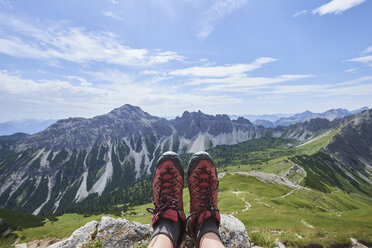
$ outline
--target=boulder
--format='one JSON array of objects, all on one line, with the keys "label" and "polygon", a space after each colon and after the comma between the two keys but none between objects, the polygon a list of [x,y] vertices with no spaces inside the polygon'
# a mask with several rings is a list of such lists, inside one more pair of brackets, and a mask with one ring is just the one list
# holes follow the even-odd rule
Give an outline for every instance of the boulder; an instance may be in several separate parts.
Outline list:
[{"label": "boulder", "polygon": [[[68,238],[59,242],[50,245],[49,248],[70,248],[99,247],[122,248],[145,245],[146,246],[149,242],[153,231],[151,226],[148,224],[142,224],[135,222],[131,222],[125,219],[106,217],[102,217],[101,222],[92,221],[74,231],[72,235]],[[251,243],[244,225],[240,220],[231,215],[221,215],[220,236],[221,234],[222,241],[226,248],[242,248],[251,247]],[[186,248],[191,247],[195,247],[190,237],[186,236],[185,242],[183,243],[182,247]],[[30,244],[21,244],[17,247],[27,248],[31,247]]]}]

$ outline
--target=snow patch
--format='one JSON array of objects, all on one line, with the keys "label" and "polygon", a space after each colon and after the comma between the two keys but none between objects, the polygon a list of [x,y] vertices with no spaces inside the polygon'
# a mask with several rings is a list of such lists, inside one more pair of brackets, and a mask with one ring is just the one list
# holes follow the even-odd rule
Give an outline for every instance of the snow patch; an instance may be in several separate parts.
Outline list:
[{"label": "snow patch", "polygon": [[15,192],[14,191],[27,179],[27,177],[23,178],[23,176],[26,174],[23,172],[19,172],[21,173],[13,173],[10,177],[0,188],[0,195],[1,195],[10,187],[12,187],[12,191],[11,194]]},{"label": "snow patch", "polygon": [[194,141],[192,144],[191,149],[190,147],[189,152],[194,153],[200,151],[205,151],[206,147],[205,146],[206,134],[199,134],[199,135]]},{"label": "snow patch", "polygon": [[41,156],[44,152],[44,148],[40,150],[36,155],[36,156],[33,157],[31,161],[26,165],[29,166],[34,162],[34,161],[40,157],[40,154]]},{"label": "snow patch", "polygon": [[41,159],[40,165],[41,167],[45,167],[49,166],[49,161],[47,159],[52,150],[47,151],[49,152],[44,153]]},{"label": "snow patch", "polygon": [[88,171],[86,170],[83,174],[82,176],[83,178],[82,182],[76,194],[74,201],[79,202],[87,197],[89,194],[87,190],[87,179]]},{"label": "snow patch", "polygon": [[31,214],[35,215],[39,214],[39,213],[46,203],[50,200],[51,196],[52,188],[54,186],[52,181],[49,177],[48,180],[48,192],[47,199]]},{"label": "snow patch", "polygon": [[99,179],[93,186],[89,193],[98,193],[99,195],[100,196],[104,190],[107,184],[107,183],[112,176],[113,170],[112,159],[111,155],[112,147],[110,143],[108,143],[109,148],[108,155],[108,161],[105,166],[105,170],[101,177]]}]

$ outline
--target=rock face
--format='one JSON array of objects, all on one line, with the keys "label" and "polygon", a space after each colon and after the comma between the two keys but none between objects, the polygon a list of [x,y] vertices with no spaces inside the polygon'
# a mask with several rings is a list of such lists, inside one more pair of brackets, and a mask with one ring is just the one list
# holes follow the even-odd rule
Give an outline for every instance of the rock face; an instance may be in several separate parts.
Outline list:
[{"label": "rock face", "polygon": [[232,120],[226,115],[208,115],[201,112],[186,112],[180,117],[170,120],[150,115],[136,106],[125,105],[106,114],[92,118],[71,118],[58,121],[43,131],[36,134],[15,139],[0,140],[0,207],[35,214],[60,214],[75,207],[90,196],[95,194],[97,198],[105,194],[124,189],[128,186],[133,185],[135,181],[152,173],[157,160],[163,152],[171,150],[180,153],[191,153],[208,149],[220,145],[232,145],[266,136],[294,139],[304,141],[312,138],[320,130],[330,128],[329,121],[319,119],[308,122],[287,127],[267,128],[255,125],[245,118],[241,117],[236,120]]},{"label": "rock face", "polygon": [[270,122],[272,121],[258,119],[254,121],[253,120],[253,124],[254,124],[258,126],[262,126],[266,128],[273,128],[275,127],[274,123]]},{"label": "rock face", "polygon": [[[135,106],[125,105],[106,114],[92,118],[71,118],[58,121],[46,129],[36,134],[15,139],[9,136],[4,137],[5,141],[0,140],[0,207],[36,214],[60,214],[66,209],[95,193],[101,196],[104,191],[110,192],[118,188],[124,188],[140,178],[151,174],[157,160],[163,152],[171,150],[179,153],[200,151],[219,145],[230,145],[261,137],[266,132],[264,128],[256,126],[246,119],[231,120],[227,115],[209,115],[199,112],[185,112],[182,116],[172,120],[168,120],[151,115]],[[33,199],[31,195],[39,195]]]},{"label": "rock face", "polygon": [[[116,219],[109,217],[102,217],[101,222],[93,221],[88,223],[84,226],[74,231],[72,235],[67,239],[50,245],[49,248],[69,248],[84,247],[95,243],[101,244],[101,247],[124,248],[148,244],[152,233],[152,227],[148,224],[144,225],[136,222],[131,223],[127,220],[123,219]],[[246,248],[251,247],[251,242],[243,223],[232,215],[221,215],[221,220],[220,233],[222,241],[226,248]],[[189,237],[187,237],[182,247],[186,248],[190,247],[194,247]],[[16,247],[28,248],[28,244],[20,244]]]},{"label": "rock face", "polygon": [[365,180],[372,184],[372,181],[366,177],[371,177],[366,169],[372,169],[372,120],[372,109],[364,112],[354,117],[347,120],[343,124],[345,127],[342,132],[334,137],[333,141],[324,148],[323,151],[331,156],[347,168],[357,171],[363,178]]}]

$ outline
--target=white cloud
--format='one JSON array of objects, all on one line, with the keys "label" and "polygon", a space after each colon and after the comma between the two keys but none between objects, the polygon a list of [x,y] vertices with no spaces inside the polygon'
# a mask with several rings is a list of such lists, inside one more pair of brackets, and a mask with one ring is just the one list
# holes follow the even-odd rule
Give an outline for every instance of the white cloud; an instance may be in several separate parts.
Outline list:
[{"label": "white cloud", "polygon": [[249,0],[217,0],[211,7],[208,11],[204,13],[202,18],[198,26],[197,36],[202,39],[203,39],[209,36],[210,34],[215,28],[217,21],[232,13],[235,10],[241,7],[246,4]]},{"label": "white cloud", "polygon": [[372,52],[372,46],[367,47],[369,48],[365,48],[367,49],[362,52],[364,53],[368,53]]},{"label": "white cloud", "polygon": [[342,97],[349,96],[367,96],[372,94],[372,76],[365,76],[349,81],[333,84],[319,84],[297,85],[277,85],[268,87],[265,91],[261,92],[268,95],[272,94],[285,95],[308,95],[325,97],[334,96],[338,96]]},{"label": "white cloud", "polygon": [[67,81],[55,80],[48,80],[50,81],[43,80],[38,82],[30,79],[24,79],[18,75],[14,75],[10,74],[6,71],[0,71],[0,91],[11,94],[19,95],[30,94],[34,94],[38,95],[46,93],[50,94],[61,93],[66,91],[72,94],[95,94],[104,94],[108,92],[97,88],[87,86],[91,84],[81,78],[77,77],[69,77],[69,79],[77,79],[82,82],[82,84],[74,85]]},{"label": "white cloud", "polygon": [[351,8],[359,5],[366,1],[367,0],[333,0],[313,10],[313,14],[325,15],[326,14],[341,14],[345,11]]},{"label": "white cloud", "polygon": [[110,11],[101,11],[101,12],[104,16],[119,20],[122,20],[123,18],[115,13],[114,13]]},{"label": "white cloud", "polygon": [[47,27],[40,25],[33,25],[10,16],[5,16],[0,13],[0,26],[8,28],[19,35],[3,35],[0,39],[0,53],[19,58],[27,58],[40,59],[49,61],[58,60],[62,60],[79,63],[85,63],[100,62],[125,66],[148,66],[156,64],[167,63],[171,61],[181,61],[185,58],[174,52],[132,48],[125,45],[121,42],[115,34],[107,32],[90,32],[78,27],[70,27],[67,25],[62,25],[51,27]]},{"label": "white cloud", "polygon": [[272,85],[287,82],[313,77],[313,75],[282,75],[275,77],[250,77],[243,74],[239,74],[224,78],[212,79],[199,79],[195,80],[190,83],[192,85],[201,85],[201,90],[207,92],[232,92],[241,93],[254,92],[252,91],[258,92],[262,91],[264,93],[267,87],[272,87]]},{"label": "white cloud", "polygon": [[307,13],[309,11],[305,10],[302,10],[297,12],[292,16],[295,17],[296,17]]},{"label": "white cloud", "polygon": [[353,62],[358,62],[362,63],[367,64],[370,66],[372,66],[372,55],[368,55],[370,56],[364,56],[356,58],[351,59],[347,60]]},{"label": "white cloud", "polygon": [[[212,111],[216,108],[225,108],[234,104],[241,102],[241,100],[233,96],[224,95],[198,94],[178,92],[177,88],[167,85],[157,84],[155,88],[153,82],[147,82],[135,83],[133,78],[129,76],[123,79],[124,74],[119,72],[111,71],[97,72],[93,73],[85,72],[85,74],[89,75],[96,80],[92,82],[80,76],[66,76],[67,80],[35,80],[24,78],[18,74],[10,73],[7,71],[0,71],[0,92],[7,100],[7,108],[2,108],[0,113],[11,118],[15,118],[12,113],[5,114],[10,108],[15,114],[23,112],[20,106],[27,101],[26,108],[32,105],[34,110],[44,114],[48,112],[54,113],[56,109],[63,109],[63,113],[67,112],[68,116],[74,115],[87,117],[106,112],[114,108],[127,103],[140,106],[148,111],[164,115],[169,114],[174,115],[182,113],[185,109],[194,110],[204,108],[204,111]],[[23,118],[29,118],[37,113],[23,113]],[[96,82],[101,80],[107,81],[98,85]],[[15,102],[18,104],[11,104]]]},{"label": "white cloud", "polygon": [[225,77],[231,75],[237,74],[241,74],[247,72],[252,71],[259,68],[268,63],[272,62],[277,61],[277,59],[268,57],[257,58],[252,64],[239,64],[219,66],[199,67],[191,67],[183,69],[173,71],[168,74],[172,75],[181,76],[206,77]]},{"label": "white cloud", "polygon": [[119,2],[118,0],[117,0],[111,0],[111,3],[115,5],[120,3]]},{"label": "white cloud", "polygon": [[345,72],[352,73],[353,73],[358,69],[356,68],[349,68],[351,69],[346,69]]}]

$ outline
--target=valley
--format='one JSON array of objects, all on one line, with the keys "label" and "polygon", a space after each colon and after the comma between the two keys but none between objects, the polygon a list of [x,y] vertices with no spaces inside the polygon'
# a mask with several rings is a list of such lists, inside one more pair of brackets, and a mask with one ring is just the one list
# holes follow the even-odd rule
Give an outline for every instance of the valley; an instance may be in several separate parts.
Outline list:
[{"label": "valley", "polygon": [[[311,244],[316,244],[326,247],[350,247],[352,238],[368,246],[372,243],[372,196],[370,156],[367,150],[351,163],[344,161],[350,161],[350,150],[361,144],[368,147],[371,123],[371,111],[366,111],[361,114],[329,122],[316,119],[286,128],[264,129],[260,136],[243,142],[215,145],[212,138],[205,139],[212,134],[197,135],[181,155],[185,170],[192,151],[188,149],[204,136],[204,145],[211,141],[208,151],[215,160],[220,178],[219,196],[219,208],[222,214],[232,214],[243,222],[253,243],[263,247],[276,247],[275,239],[290,247],[307,247]],[[136,146],[134,141],[133,146],[118,142],[113,146],[94,145],[88,153],[68,155],[74,157],[74,165],[68,162],[63,165],[65,170],[70,169],[83,176],[63,193],[69,197],[60,199],[59,205],[65,207],[59,212],[53,212],[55,204],[48,201],[61,195],[49,190],[44,195],[42,213],[58,215],[56,220],[46,220],[43,226],[27,228],[13,232],[13,238],[22,242],[50,238],[63,238],[68,236],[78,227],[93,219],[98,220],[104,215],[124,218],[142,223],[151,223],[151,216],[145,209],[151,206],[151,176],[143,172],[152,170],[147,161],[138,165],[133,156]],[[174,149],[180,153],[181,146],[175,144],[185,142],[165,139],[160,147],[153,149],[152,162],[163,150]],[[67,156],[56,152],[49,161],[49,167],[54,164],[60,169],[62,165],[55,160],[66,161]],[[102,192],[88,193],[104,180],[108,180]],[[20,203],[28,195],[27,186],[14,199]],[[189,196],[187,186],[184,190],[185,213],[189,210]],[[151,143],[145,141],[140,143],[147,145],[136,151],[150,151]],[[51,189],[48,179],[38,184]],[[9,149],[14,142],[1,143]],[[17,209],[22,210],[22,206],[12,205]],[[96,176],[92,177],[91,171],[95,171]],[[352,139],[348,137],[353,129]],[[32,156],[26,163],[31,164]],[[107,173],[112,169],[111,178]],[[32,203],[38,199],[32,198]],[[80,169],[79,164],[85,165]],[[348,142],[347,146],[341,144]]]}]

